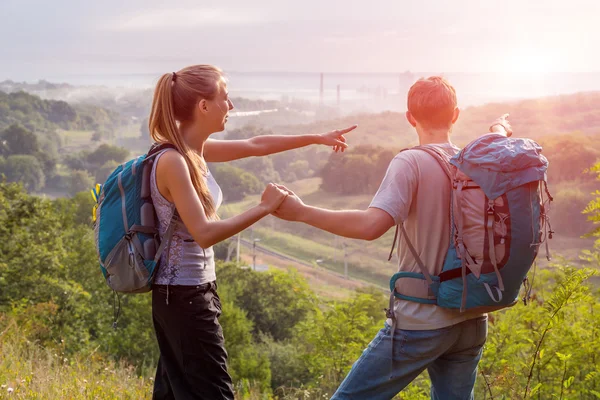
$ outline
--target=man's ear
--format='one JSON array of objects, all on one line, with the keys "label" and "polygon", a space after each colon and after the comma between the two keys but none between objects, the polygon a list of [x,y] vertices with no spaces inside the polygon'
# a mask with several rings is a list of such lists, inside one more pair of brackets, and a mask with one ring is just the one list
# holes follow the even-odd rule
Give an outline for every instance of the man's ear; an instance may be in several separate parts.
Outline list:
[{"label": "man's ear", "polygon": [[410,112],[411,111],[406,111],[406,117],[410,125],[416,128],[417,122],[413,116]]},{"label": "man's ear", "polygon": [[457,106],[454,110],[452,121],[452,124],[455,124],[458,118],[460,113],[460,110]]}]

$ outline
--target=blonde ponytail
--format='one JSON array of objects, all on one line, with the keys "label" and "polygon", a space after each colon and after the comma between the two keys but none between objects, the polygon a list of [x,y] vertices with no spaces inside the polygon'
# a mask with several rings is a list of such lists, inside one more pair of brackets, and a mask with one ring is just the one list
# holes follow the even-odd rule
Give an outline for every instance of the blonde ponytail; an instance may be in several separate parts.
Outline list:
[{"label": "blonde ponytail", "polygon": [[[192,183],[203,205],[206,214],[209,219],[218,219],[214,202],[207,185],[206,177],[208,173],[208,169],[202,157],[184,141],[176,121],[182,122],[191,117],[192,110],[201,98],[211,99],[216,93],[218,82],[222,75],[220,70],[216,67],[200,65],[186,68],[176,74],[176,82],[174,78],[175,73],[169,73],[162,75],[157,84],[155,89],[149,121],[149,129],[152,139],[157,142],[167,142],[173,144],[184,157],[189,169]],[[206,84],[213,80],[213,84]]]}]

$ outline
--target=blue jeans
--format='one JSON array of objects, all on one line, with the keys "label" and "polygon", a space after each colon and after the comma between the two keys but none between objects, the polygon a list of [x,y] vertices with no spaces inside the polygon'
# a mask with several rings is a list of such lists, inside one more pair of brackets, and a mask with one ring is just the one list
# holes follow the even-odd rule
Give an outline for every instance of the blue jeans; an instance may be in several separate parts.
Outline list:
[{"label": "blue jeans", "polygon": [[379,332],[357,361],[332,398],[332,400],[376,400],[391,399],[410,383],[423,371],[427,368],[431,381],[431,400],[472,400],[477,371],[477,367],[487,335],[487,317],[479,317],[451,326],[435,330],[406,330],[396,329],[394,335],[394,344],[393,365],[391,358],[392,352],[391,327],[387,324]]}]

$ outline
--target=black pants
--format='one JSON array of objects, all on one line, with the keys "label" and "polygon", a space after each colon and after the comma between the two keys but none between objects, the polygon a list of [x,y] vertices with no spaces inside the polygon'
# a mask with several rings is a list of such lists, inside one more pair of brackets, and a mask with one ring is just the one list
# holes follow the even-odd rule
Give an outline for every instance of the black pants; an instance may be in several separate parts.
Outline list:
[{"label": "black pants", "polygon": [[195,286],[168,286],[160,285],[153,285],[152,298],[152,307],[153,321],[160,351],[160,355],[154,385],[153,400],[171,399],[178,400],[196,399],[209,400],[234,400],[232,381],[227,371],[227,354],[225,350],[222,329],[218,321],[221,311],[221,303],[216,291],[216,282]]}]

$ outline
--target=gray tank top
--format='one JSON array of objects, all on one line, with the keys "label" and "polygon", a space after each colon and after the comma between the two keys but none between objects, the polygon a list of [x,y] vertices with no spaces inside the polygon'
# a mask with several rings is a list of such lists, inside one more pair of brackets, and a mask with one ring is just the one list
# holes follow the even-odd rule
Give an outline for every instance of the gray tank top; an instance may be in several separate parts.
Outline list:
[{"label": "gray tank top", "polygon": [[[163,285],[199,285],[217,280],[216,279],[213,247],[204,249],[196,243],[183,223],[178,223],[173,235],[170,246],[164,250],[160,260],[160,265],[155,277],[155,283]],[[156,181],[156,168],[159,159],[168,149],[157,154],[151,173],[151,196],[159,221],[159,232],[162,238],[166,232],[176,207],[160,194]],[[219,186],[209,171],[207,178],[208,187],[217,208],[221,205],[223,196]]]}]

